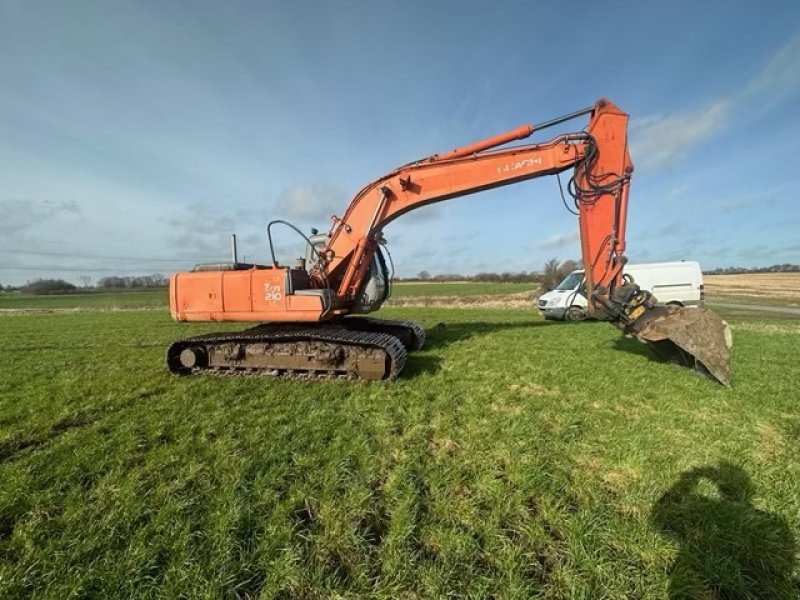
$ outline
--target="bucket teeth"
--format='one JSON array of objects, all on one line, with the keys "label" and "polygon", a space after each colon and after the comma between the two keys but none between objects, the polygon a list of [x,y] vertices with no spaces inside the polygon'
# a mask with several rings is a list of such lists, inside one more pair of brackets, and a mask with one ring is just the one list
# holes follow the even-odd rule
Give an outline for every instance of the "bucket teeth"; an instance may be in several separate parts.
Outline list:
[{"label": "bucket teeth", "polygon": [[730,349],[732,345],[730,330],[726,322],[713,312],[703,308],[686,308],[660,305],[652,308],[626,328],[626,332],[632,334],[651,348],[655,355],[661,359],[693,368],[726,386],[730,385]]}]

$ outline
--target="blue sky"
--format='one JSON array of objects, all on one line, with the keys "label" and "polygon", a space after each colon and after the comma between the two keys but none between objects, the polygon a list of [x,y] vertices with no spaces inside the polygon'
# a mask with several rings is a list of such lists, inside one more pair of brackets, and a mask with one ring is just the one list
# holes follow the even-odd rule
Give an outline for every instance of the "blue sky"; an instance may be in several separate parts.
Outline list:
[{"label": "blue sky", "polygon": [[[694,258],[705,268],[800,263],[800,204],[794,194],[800,159],[793,136],[800,128],[800,2],[329,2],[42,2],[3,0],[0,13],[0,284],[19,283],[38,277],[62,277],[77,282],[80,275],[168,273],[202,260],[227,258],[229,233],[237,233],[247,260],[267,260],[265,222],[276,217],[325,230],[361,185],[408,161],[573,111],[607,96],[631,115],[631,152],[635,167],[629,215],[628,254],[632,262]],[[423,208],[392,223],[385,231],[399,274],[537,270],[547,258],[578,258],[577,223],[561,204],[556,179],[548,177]],[[286,261],[299,252],[302,241],[286,232],[278,240]],[[557,133],[549,129],[533,140],[544,140]]]}]

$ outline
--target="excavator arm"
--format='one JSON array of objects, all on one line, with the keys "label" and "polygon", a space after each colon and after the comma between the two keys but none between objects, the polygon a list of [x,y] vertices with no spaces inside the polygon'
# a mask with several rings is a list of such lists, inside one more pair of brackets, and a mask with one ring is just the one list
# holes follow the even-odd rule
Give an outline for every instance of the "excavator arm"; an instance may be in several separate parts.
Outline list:
[{"label": "excavator arm", "polygon": [[[353,199],[341,219],[335,219],[319,268],[325,271],[325,281],[336,290],[336,305],[345,308],[353,303],[362,288],[384,227],[398,217],[421,206],[574,168],[569,188],[578,211],[582,259],[585,273],[589,315],[610,321],[626,333],[648,344],[659,357],[704,371],[724,384],[728,384],[730,335],[726,324],[708,310],[659,306],[651,291],[642,290],[630,279],[623,276],[629,189],[633,167],[627,145],[628,115],[608,100],[601,99],[591,107],[535,126],[525,125],[501,135],[405,165],[364,187]],[[547,142],[500,149],[496,147],[531,136],[534,132],[589,114],[589,122],[584,130],[559,136]]]},{"label": "excavator arm", "polygon": [[[614,308],[610,298],[619,281],[624,263],[625,231],[629,182],[633,168],[627,148],[627,115],[609,101],[601,100],[590,108],[535,126],[526,125],[469,146],[407,164],[366,186],[355,196],[341,219],[335,220],[323,258],[327,280],[336,290],[337,305],[346,306],[360,290],[384,227],[393,220],[416,208],[449,199],[564,171],[571,168],[576,169],[571,185],[579,215],[582,254],[592,315],[602,316]],[[591,115],[585,131],[558,136],[550,141],[498,150],[493,148],[527,137],[540,130],[587,114]]]}]

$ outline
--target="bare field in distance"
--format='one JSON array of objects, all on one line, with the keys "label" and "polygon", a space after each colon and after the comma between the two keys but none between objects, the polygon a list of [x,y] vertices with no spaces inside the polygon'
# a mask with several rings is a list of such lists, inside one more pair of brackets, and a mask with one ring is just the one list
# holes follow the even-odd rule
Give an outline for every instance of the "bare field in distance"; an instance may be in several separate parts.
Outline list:
[{"label": "bare field in distance", "polygon": [[[498,308],[523,308],[532,305],[538,296],[538,284],[479,284],[468,282],[415,282],[395,285],[390,305],[396,307],[426,307],[430,306]],[[783,306],[800,306],[800,273],[755,273],[728,275],[704,275],[704,281],[707,301],[713,302],[728,302],[748,304],[763,304]]]},{"label": "bare field in distance", "polygon": [[800,273],[756,273],[752,274],[718,275],[705,275],[704,280],[707,301],[725,301],[750,303],[776,304],[793,306],[800,305]]}]

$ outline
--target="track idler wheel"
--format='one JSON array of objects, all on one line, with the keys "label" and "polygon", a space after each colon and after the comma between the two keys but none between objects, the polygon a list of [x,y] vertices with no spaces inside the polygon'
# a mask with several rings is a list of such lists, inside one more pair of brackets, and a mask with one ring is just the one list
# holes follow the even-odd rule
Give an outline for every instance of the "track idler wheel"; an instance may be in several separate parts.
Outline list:
[{"label": "track idler wheel", "polygon": [[189,369],[206,366],[207,362],[207,356],[204,348],[197,346],[190,346],[184,349],[183,349],[179,356],[179,360],[182,367],[186,369]]},{"label": "track idler wheel", "polygon": [[625,331],[648,345],[658,358],[692,368],[714,379],[725,386],[730,385],[730,349],[732,345],[732,338],[728,324],[713,312],[707,309],[657,305],[648,309],[635,321],[625,327]]},{"label": "track idler wheel", "polygon": [[179,343],[175,343],[167,350],[167,363],[169,370],[173,373],[181,375],[187,375],[196,369],[202,369],[208,366],[208,355],[205,348],[201,345],[186,345]]}]

